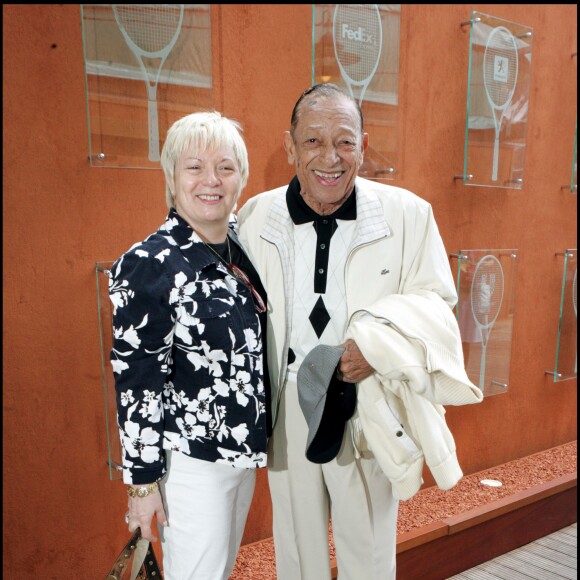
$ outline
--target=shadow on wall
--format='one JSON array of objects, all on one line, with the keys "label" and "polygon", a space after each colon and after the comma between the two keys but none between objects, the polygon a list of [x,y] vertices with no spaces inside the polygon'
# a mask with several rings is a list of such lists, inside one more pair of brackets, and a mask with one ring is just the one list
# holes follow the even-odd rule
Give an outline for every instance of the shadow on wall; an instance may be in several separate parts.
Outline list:
[{"label": "shadow on wall", "polygon": [[283,185],[288,184],[295,174],[294,165],[290,165],[288,162],[287,155],[281,143],[274,151],[267,162],[264,177],[264,182],[267,191]]}]

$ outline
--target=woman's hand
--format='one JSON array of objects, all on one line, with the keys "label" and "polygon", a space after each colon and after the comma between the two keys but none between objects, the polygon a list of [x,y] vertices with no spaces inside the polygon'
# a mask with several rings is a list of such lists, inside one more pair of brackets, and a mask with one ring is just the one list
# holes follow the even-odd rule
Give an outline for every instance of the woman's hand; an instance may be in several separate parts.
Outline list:
[{"label": "woman's hand", "polygon": [[131,533],[135,531],[138,527],[141,528],[141,533],[142,537],[150,541],[157,541],[157,537],[154,534],[151,525],[155,515],[158,523],[163,526],[167,526],[167,520],[163,504],[161,493],[158,491],[143,497],[128,497],[128,528]]}]

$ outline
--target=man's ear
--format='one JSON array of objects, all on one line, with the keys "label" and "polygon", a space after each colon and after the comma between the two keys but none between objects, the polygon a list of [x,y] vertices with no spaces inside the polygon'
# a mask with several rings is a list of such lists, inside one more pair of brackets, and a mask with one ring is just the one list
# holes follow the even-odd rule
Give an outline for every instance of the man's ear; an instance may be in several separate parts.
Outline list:
[{"label": "man's ear", "polygon": [[363,133],[362,150],[364,154],[364,152],[368,146],[369,138],[369,137],[368,133],[364,132]]},{"label": "man's ear", "polygon": [[287,155],[288,162],[290,165],[294,165],[296,160],[295,147],[294,141],[289,131],[285,131],[283,137],[283,145]]}]

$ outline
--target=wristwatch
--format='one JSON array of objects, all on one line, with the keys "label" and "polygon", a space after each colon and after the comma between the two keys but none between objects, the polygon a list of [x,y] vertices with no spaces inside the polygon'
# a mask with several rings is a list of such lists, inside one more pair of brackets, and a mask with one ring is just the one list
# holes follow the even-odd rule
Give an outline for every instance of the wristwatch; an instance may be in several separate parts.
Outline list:
[{"label": "wristwatch", "polygon": [[157,482],[156,482],[142,486],[127,486],[127,493],[129,497],[138,497],[142,498],[157,492],[159,488]]}]

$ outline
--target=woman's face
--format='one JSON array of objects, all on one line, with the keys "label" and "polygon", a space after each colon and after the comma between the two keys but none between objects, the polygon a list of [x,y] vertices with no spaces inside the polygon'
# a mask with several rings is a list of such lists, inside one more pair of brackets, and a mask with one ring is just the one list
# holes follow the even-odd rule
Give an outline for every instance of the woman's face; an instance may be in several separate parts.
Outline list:
[{"label": "woman's face", "polygon": [[[232,148],[227,147],[222,149],[199,151],[188,149],[182,154],[175,165],[174,180],[175,207],[177,211],[206,242],[215,243],[223,242],[230,215],[241,192],[241,177],[239,168]],[[220,239],[214,239],[217,232]]]}]

